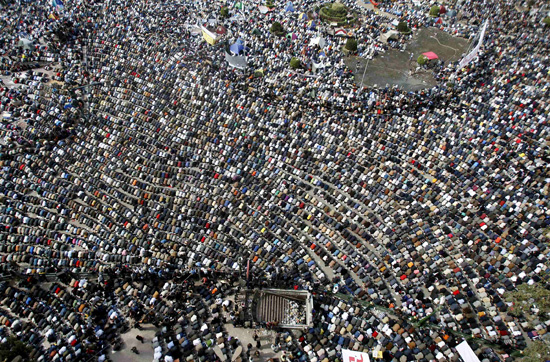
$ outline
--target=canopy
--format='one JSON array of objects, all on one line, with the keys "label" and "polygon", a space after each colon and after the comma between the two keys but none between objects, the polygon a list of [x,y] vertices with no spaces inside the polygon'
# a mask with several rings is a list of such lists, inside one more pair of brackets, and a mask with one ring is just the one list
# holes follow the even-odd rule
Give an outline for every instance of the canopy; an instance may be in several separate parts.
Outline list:
[{"label": "canopy", "polygon": [[293,6],[292,2],[288,1],[285,7],[285,11],[288,12],[293,12],[295,11]]},{"label": "canopy", "polygon": [[426,52],[421,54],[423,55],[429,59],[430,60],[438,59],[438,56],[433,52]]},{"label": "canopy", "polygon": [[298,18],[300,20],[307,20],[308,18],[307,14],[305,13],[301,13]]}]

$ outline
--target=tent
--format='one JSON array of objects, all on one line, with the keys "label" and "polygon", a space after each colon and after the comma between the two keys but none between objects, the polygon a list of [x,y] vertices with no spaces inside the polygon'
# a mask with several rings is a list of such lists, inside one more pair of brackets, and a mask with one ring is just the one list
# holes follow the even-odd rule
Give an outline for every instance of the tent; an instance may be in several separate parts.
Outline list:
[{"label": "tent", "polygon": [[453,9],[452,9],[448,11],[447,14],[450,17],[456,17],[457,13],[457,11]]},{"label": "tent", "polygon": [[298,18],[300,20],[307,20],[308,18],[307,14],[305,13],[301,13]]},{"label": "tent", "polygon": [[431,52],[426,52],[421,54],[423,55],[430,60],[438,59],[438,57],[435,53],[430,51]]},{"label": "tent", "polygon": [[224,26],[220,25],[216,28],[216,33],[220,35],[222,35],[226,34],[227,30]]},{"label": "tent", "polygon": [[445,14],[447,12],[445,7],[446,6],[442,5],[441,4],[439,14]]},{"label": "tent", "polygon": [[264,14],[268,13],[270,9],[267,7],[263,5],[260,5],[259,7],[259,11],[263,14]]},{"label": "tent", "polygon": [[230,46],[230,50],[233,54],[237,55],[244,51],[245,48],[244,45],[243,41],[240,39],[238,39],[235,43]]},{"label": "tent", "polygon": [[236,8],[242,10],[244,9],[244,5],[243,2],[237,2],[234,4],[234,8]]},{"label": "tent", "polygon": [[33,42],[30,40],[26,38],[20,38],[18,43],[18,47],[21,47],[27,50],[30,50],[33,46]]},{"label": "tent", "polygon": [[391,30],[381,35],[380,36],[380,41],[383,43],[387,43],[390,39],[395,40],[397,40],[399,37],[399,32],[395,30]]},{"label": "tent", "polygon": [[294,12],[295,10],[293,6],[292,2],[288,1],[285,7],[285,11],[288,12]]},{"label": "tent", "polygon": [[308,22],[307,26],[308,30],[315,30],[316,28],[316,22],[313,20],[312,20]]},{"label": "tent", "polygon": [[309,44],[310,46],[314,45],[318,45],[320,48],[324,48],[324,47],[326,44],[325,40],[321,37],[319,36],[312,39],[311,40]]},{"label": "tent", "polygon": [[297,39],[297,35],[294,33],[288,33],[287,36],[288,39],[295,40]]},{"label": "tent", "polygon": [[441,17],[437,17],[439,18],[435,18],[435,24],[442,24],[443,22]]}]

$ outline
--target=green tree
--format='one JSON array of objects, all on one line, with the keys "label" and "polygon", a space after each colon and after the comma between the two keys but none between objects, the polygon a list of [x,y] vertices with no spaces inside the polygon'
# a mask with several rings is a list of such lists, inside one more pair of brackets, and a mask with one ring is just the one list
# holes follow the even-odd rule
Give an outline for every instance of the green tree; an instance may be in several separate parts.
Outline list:
[{"label": "green tree", "polygon": [[295,57],[293,57],[290,62],[290,67],[293,69],[300,69],[301,67],[301,63],[299,59]]},{"label": "green tree", "polygon": [[430,8],[429,15],[433,17],[437,17],[438,16],[440,11],[440,7],[437,5],[435,5]]},{"label": "green tree", "polygon": [[18,356],[22,356],[24,361],[35,361],[29,358],[30,353],[32,352],[32,347],[12,336],[10,336],[5,343],[0,343],[0,361],[6,361],[10,362]]},{"label": "green tree", "polygon": [[418,64],[421,66],[425,65],[427,63],[428,59],[427,57],[421,54],[417,59]]},{"label": "green tree", "polygon": [[523,315],[528,319],[532,319],[537,316],[547,317],[550,313],[550,291],[539,284],[534,284],[530,285],[526,284],[522,284],[517,287],[517,290],[506,294],[506,301],[514,304],[510,309],[510,313],[514,315]]},{"label": "green tree", "polygon": [[271,32],[275,34],[280,35],[285,33],[284,29],[280,22],[274,22],[271,27],[270,30]]},{"label": "green tree", "polygon": [[357,50],[357,40],[353,38],[349,38],[346,42],[345,48],[349,51],[352,52],[356,52]]},{"label": "green tree", "polygon": [[402,21],[401,23],[400,21],[396,28],[399,32],[405,33],[409,33],[411,31],[409,27],[408,26],[407,22]]},{"label": "green tree", "polygon": [[266,0],[265,6],[271,9],[272,8],[274,8],[274,4],[273,0]]},{"label": "green tree", "polygon": [[544,23],[546,27],[550,27],[550,17],[546,17],[543,19],[543,23]]},{"label": "green tree", "polygon": [[230,14],[229,13],[229,8],[226,6],[225,6],[221,8],[220,13],[223,18],[228,18]]},{"label": "green tree", "polygon": [[523,352],[522,362],[533,362],[548,361],[550,358],[550,348],[545,342],[541,341],[532,341]]}]

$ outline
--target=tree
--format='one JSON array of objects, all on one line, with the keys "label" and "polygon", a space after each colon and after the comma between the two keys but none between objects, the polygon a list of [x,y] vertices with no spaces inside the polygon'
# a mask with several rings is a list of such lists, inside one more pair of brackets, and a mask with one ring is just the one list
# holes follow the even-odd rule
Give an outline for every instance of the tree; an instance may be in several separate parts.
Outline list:
[{"label": "tree", "polygon": [[522,362],[533,362],[546,361],[550,360],[550,348],[545,342],[541,341],[532,341],[523,352]]},{"label": "tree", "polygon": [[273,0],[266,0],[265,6],[271,9],[272,8],[274,8],[274,4]]},{"label": "tree", "polygon": [[290,67],[293,69],[300,69],[301,67],[301,63],[299,59],[295,57],[293,57],[290,62]]},{"label": "tree", "polygon": [[230,14],[229,13],[229,8],[226,6],[225,6],[221,8],[220,13],[223,18],[228,18]]},{"label": "tree", "polygon": [[409,27],[408,26],[407,22],[402,21],[401,23],[400,21],[396,28],[399,32],[404,33],[409,33],[411,31]]},{"label": "tree", "polygon": [[432,6],[429,12],[429,15],[433,17],[437,17],[438,16],[440,11],[440,7],[437,5],[433,5],[435,6]]},{"label": "tree", "polygon": [[550,27],[550,17],[545,17],[543,20],[543,25],[544,23],[546,27]]},{"label": "tree", "polygon": [[29,356],[32,351],[32,347],[23,342],[18,340],[16,337],[10,336],[5,343],[0,343],[0,361],[11,361],[18,356],[22,356],[24,361],[35,361],[29,358]]},{"label": "tree", "polygon": [[280,22],[274,22],[269,30],[273,33],[277,35],[280,35],[285,33],[284,29]]},{"label": "tree", "polygon": [[523,315],[528,319],[532,319],[536,316],[540,316],[547,317],[550,313],[550,291],[540,284],[534,284],[530,285],[526,284],[520,284],[515,291],[507,293],[506,297],[506,301],[514,304],[510,309],[510,313],[514,315]]},{"label": "tree", "polygon": [[353,38],[349,38],[346,42],[345,48],[349,51],[352,52],[356,52],[357,50],[357,43],[356,39]]},{"label": "tree", "polygon": [[427,57],[421,54],[417,59],[418,64],[421,66],[425,65],[427,63],[428,59]]}]

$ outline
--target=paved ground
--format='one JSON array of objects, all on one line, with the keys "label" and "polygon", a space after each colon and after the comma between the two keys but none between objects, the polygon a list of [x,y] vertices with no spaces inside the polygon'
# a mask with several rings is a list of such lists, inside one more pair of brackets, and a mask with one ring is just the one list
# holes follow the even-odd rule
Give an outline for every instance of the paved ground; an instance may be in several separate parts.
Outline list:
[{"label": "paved ground", "polygon": [[[122,350],[117,352],[112,352],[110,356],[113,362],[149,362],[153,361],[153,350],[151,341],[155,336],[157,330],[152,324],[142,324],[144,330],[141,331],[134,328],[121,336],[124,342],[124,346]],[[143,344],[136,339],[137,334],[143,336],[145,340]],[[139,350],[140,354],[138,355],[132,352],[131,348],[135,346]]]}]

